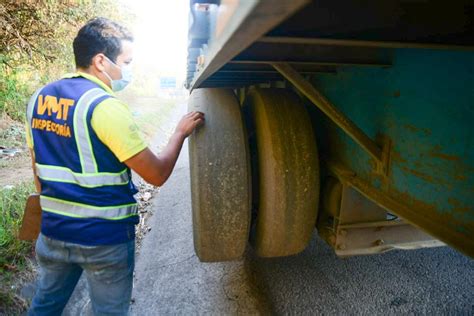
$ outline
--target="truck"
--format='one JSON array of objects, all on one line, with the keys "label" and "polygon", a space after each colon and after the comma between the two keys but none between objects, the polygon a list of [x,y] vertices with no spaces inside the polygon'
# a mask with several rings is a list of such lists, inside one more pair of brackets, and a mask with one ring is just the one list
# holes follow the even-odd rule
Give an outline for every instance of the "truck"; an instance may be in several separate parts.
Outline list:
[{"label": "truck", "polygon": [[393,249],[413,249],[448,245],[474,258],[474,3],[470,0],[456,0],[448,3],[436,0],[367,0],[361,1],[325,0],[190,0],[186,88],[190,90],[189,109],[205,113],[206,123],[191,135],[189,143],[194,244],[197,256],[204,262],[235,260],[242,256],[248,244],[262,257],[277,257],[294,255],[304,250],[315,233],[329,244],[340,257],[381,253]]}]

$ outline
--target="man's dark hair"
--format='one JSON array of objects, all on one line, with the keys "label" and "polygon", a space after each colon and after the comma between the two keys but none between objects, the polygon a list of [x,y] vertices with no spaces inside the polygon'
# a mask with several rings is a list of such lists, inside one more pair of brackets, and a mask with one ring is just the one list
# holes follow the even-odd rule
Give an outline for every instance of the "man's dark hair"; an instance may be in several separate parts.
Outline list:
[{"label": "man's dark hair", "polygon": [[133,41],[132,34],[124,27],[106,18],[98,17],[87,22],[79,31],[73,43],[76,67],[87,68],[91,65],[92,58],[97,54],[102,53],[115,63],[117,58],[117,57],[121,52],[122,46],[121,41],[124,40]]}]

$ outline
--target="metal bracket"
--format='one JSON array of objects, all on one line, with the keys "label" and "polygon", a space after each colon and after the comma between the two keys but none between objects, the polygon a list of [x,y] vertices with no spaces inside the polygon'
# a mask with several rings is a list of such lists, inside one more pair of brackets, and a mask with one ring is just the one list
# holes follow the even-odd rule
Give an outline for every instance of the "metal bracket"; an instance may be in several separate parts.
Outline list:
[{"label": "metal bracket", "polygon": [[342,257],[380,253],[395,249],[415,249],[419,248],[441,246],[445,244],[399,218],[389,218],[386,210],[360,193],[346,181],[341,182],[335,178],[329,176],[324,185],[322,201],[318,224],[318,232],[334,249],[338,256]]},{"label": "metal bracket", "polygon": [[392,141],[389,137],[382,135],[378,135],[378,143],[382,145],[381,158],[381,160],[377,162],[376,172],[384,177],[384,182],[387,180],[390,173],[391,160],[392,146]]},{"label": "metal bracket", "polygon": [[[375,187],[370,183],[357,176],[354,172],[335,162],[326,162],[326,168],[344,185],[350,186],[376,204],[402,218],[407,222],[419,228],[469,256],[474,257],[474,240],[467,238],[467,234],[460,230],[456,230],[446,224],[452,219],[448,217],[439,217],[435,211],[433,206],[427,205],[418,201],[393,191],[385,192]],[[404,199],[400,199],[401,195]]]},{"label": "metal bracket", "polygon": [[359,225],[340,225],[335,236],[335,249],[336,255],[343,257],[357,255],[364,255],[380,253],[392,250],[399,249],[407,250],[431,247],[445,246],[445,244],[413,226],[401,221],[382,221],[374,223],[362,223]]},{"label": "metal bracket", "polygon": [[271,65],[288,80],[316,106],[332,120],[337,125],[345,132],[371,156],[379,163],[383,164],[382,151],[373,140],[369,137],[336,107],[320,92],[291,66],[289,63],[275,63]]}]

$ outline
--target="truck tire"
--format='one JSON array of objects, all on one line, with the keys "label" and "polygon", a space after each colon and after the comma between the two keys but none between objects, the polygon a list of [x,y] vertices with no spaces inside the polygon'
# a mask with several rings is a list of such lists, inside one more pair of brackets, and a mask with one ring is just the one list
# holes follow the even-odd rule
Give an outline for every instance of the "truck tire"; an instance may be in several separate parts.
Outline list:
[{"label": "truck tire", "polygon": [[193,224],[194,245],[196,253],[200,260],[204,262],[212,262],[233,260],[241,257],[248,241],[250,221],[251,183],[247,137],[238,101],[232,90],[212,88],[195,89],[190,96],[189,105],[189,111],[202,111],[205,115],[205,124],[197,129],[189,138]]},{"label": "truck tire", "polygon": [[304,106],[296,94],[288,90],[278,89],[250,89],[245,102],[246,112],[250,114],[253,130],[249,131],[256,142],[256,152],[258,165],[258,194],[258,204],[256,218],[252,230],[251,242],[258,255],[264,257],[276,257],[294,255],[305,249],[311,238],[316,222],[319,199],[319,168],[318,153],[310,119]]}]

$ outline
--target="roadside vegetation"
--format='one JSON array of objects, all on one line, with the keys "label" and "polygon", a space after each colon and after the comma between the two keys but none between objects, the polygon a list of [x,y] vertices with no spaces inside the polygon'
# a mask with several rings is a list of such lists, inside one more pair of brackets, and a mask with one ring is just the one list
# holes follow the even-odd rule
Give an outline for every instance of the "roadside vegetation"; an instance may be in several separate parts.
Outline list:
[{"label": "roadside vegetation", "polygon": [[[26,104],[31,94],[40,86],[59,78],[64,74],[74,70],[74,63],[72,47],[72,41],[78,30],[87,20],[96,16],[103,16],[129,24],[134,19],[119,2],[111,0],[78,1],[66,1],[54,0],[40,1],[18,0],[3,0],[0,4],[0,314],[12,315],[21,314],[29,304],[19,296],[20,283],[31,278],[33,266],[33,243],[20,241],[16,238],[27,196],[35,190],[31,180],[22,181],[12,184],[8,183],[9,176],[14,179],[19,162],[24,165],[29,160],[25,142],[24,125]],[[10,157],[7,153],[13,149],[21,153]]]},{"label": "roadside vegetation", "polygon": [[26,302],[16,294],[15,287],[19,280],[30,281],[28,275],[27,270],[32,267],[28,259],[32,254],[33,246],[31,242],[22,241],[16,238],[21,221],[24,206],[24,202],[28,196],[34,189],[34,185],[31,181],[15,186],[0,188],[0,207],[2,211],[0,222],[0,314],[14,314],[11,312],[19,312],[26,307]]},{"label": "roadside vegetation", "polygon": [[72,71],[74,66],[72,47],[72,41],[78,30],[87,20],[98,15],[122,21],[126,20],[130,21],[132,17],[126,15],[124,10],[119,8],[117,1],[107,0],[83,1],[67,1],[51,0],[45,1],[5,0],[0,5],[0,113],[6,115],[15,120],[23,120],[25,109],[25,103],[34,90],[43,84],[56,79],[68,71]]}]

